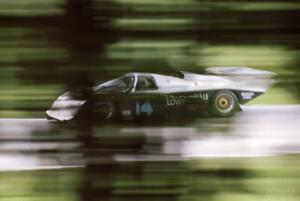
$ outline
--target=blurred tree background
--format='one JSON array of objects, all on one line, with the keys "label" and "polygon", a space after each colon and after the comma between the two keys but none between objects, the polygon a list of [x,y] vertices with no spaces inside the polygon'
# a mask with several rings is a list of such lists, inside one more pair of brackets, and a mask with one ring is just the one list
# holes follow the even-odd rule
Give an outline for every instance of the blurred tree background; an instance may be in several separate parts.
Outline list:
[{"label": "blurred tree background", "polygon": [[61,0],[16,0],[12,1],[0,1],[0,107],[0,117],[42,117],[45,111],[56,97],[66,90],[81,87],[87,87],[130,71],[147,71],[154,72],[183,70],[202,72],[205,68],[213,66],[248,66],[273,71],[279,74],[279,83],[270,92],[253,102],[255,104],[280,104],[299,103],[300,25],[298,21],[300,17],[300,4],[297,0],[249,1],[238,0],[226,1],[203,0]]},{"label": "blurred tree background", "polygon": [[[160,72],[171,72],[182,70],[202,73],[209,66],[247,66],[277,72],[279,81],[269,92],[250,103],[253,104],[300,104],[300,23],[300,3],[296,0],[255,0],[251,1],[239,0],[224,1],[214,0],[14,0],[8,1],[0,0],[0,117],[45,117],[45,111],[58,96],[67,90],[88,87],[128,72],[137,71]],[[171,154],[157,161],[134,161],[117,162],[115,156],[126,154],[162,156],[164,137],[172,134],[180,136],[171,141],[175,150],[181,149],[179,143],[190,130],[197,130],[198,137],[220,135],[228,136],[229,141],[235,142],[233,136],[245,131],[231,132],[232,119],[221,119],[205,128],[200,120],[182,130],[179,123],[169,129],[161,128],[157,130],[150,128],[149,133],[127,129],[123,130],[123,125],[107,127],[90,127],[85,125],[78,129],[55,127],[49,130],[42,131],[39,125],[44,123],[25,121],[24,126],[8,121],[1,123],[1,156],[9,155],[1,160],[8,164],[22,154],[26,160],[35,157],[36,161],[64,163],[69,160],[84,167],[78,169],[74,168],[12,172],[0,171],[0,200],[68,200],[216,200],[289,200],[296,201],[299,197],[299,155],[264,158],[202,159],[177,161],[177,154]],[[284,139],[267,137],[272,126],[272,119],[268,119],[266,127],[260,129],[267,135],[257,139],[261,141]],[[290,116],[287,122],[295,116]]]}]

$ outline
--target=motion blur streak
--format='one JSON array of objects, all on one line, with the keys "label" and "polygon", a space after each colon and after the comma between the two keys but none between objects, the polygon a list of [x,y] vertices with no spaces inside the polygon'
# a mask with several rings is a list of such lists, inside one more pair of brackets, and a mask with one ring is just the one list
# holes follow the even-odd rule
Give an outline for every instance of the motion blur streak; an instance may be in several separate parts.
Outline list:
[{"label": "motion blur streak", "polygon": [[[299,185],[300,181],[299,160],[300,144],[299,140],[300,68],[300,22],[300,4],[297,0],[253,1],[233,0],[229,2],[210,0],[31,0],[0,1],[0,201],[20,200],[24,201],[41,200],[83,201],[98,200],[201,200],[222,201],[233,200],[246,201],[251,200],[298,201],[300,196]],[[90,118],[78,125],[62,125],[45,119],[45,112],[59,95],[70,89],[85,89],[128,72],[141,71],[168,73],[180,70],[199,72],[210,66],[248,66],[278,73],[278,84],[268,92],[252,102],[253,106],[245,107],[245,111],[230,119],[208,118],[197,118],[193,120],[179,119],[168,122],[143,123],[129,122],[110,124],[92,124]]]},{"label": "motion blur streak", "polygon": [[[36,197],[49,200],[56,198],[64,200],[72,200],[88,194],[94,198],[106,196],[113,200],[146,199],[172,200],[201,199],[224,200],[224,195],[229,199],[247,200],[256,198],[269,199],[283,199],[288,195],[291,200],[297,200],[299,193],[297,186],[299,182],[298,162],[300,150],[300,142],[298,137],[300,106],[276,106],[249,106],[244,108],[244,112],[231,119],[210,118],[206,119],[197,119],[187,122],[179,122],[162,125],[149,125],[139,126],[135,124],[121,125],[110,124],[99,127],[94,127],[93,140],[87,149],[82,148],[86,142],[77,139],[82,133],[77,134],[72,128],[42,119],[1,119],[0,174],[1,180],[10,181],[3,184],[0,189],[1,194],[4,198],[19,196],[15,191],[16,187],[19,193],[27,195],[28,200],[32,200]],[[83,192],[74,191],[81,186]],[[33,190],[29,190],[28,184]],[[86,196],[83,200],[89,200]]]}]

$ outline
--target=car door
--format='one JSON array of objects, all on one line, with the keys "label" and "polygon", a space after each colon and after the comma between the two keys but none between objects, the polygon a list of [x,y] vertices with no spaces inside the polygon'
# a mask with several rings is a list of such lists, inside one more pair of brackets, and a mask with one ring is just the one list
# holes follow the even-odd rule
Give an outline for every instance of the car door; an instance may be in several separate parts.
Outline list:
[{"label": "car door", "polygon": [[143,75],[138,74],[136,84],[130,95],[131,95],[131,106],[133,113],[133,115],[137,118],[148,118],[155,117],[163,115],[164,109],[164,98],[161,94],[159,90],[159,86],[158,86],[154,76],[150,74],[141,74]]}]

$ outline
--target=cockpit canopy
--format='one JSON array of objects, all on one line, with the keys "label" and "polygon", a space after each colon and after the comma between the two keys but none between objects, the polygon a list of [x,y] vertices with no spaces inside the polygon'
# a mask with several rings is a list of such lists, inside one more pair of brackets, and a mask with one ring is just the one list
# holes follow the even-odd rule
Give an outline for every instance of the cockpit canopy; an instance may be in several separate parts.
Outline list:
[{"label": "cockpit canopy", "polygon": [[120,92],[124,93],[130,91],[134,85],[134,79],[135,79],[133,74],[126,74],[120,77],[103,83],[93,88],[93,91],[98,92],[105,93]]}]

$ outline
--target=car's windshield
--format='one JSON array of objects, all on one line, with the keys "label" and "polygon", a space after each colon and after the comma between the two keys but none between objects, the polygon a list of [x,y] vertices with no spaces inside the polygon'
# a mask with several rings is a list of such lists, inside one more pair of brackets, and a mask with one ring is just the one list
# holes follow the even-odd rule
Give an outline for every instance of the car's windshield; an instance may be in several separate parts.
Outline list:
[{"label": "car's windshield", "polygon": [[134,80],[134,76],[132,75],[124,75],[124,76],[108,81],[99,85],[94,88],[94,91],[109,92],[126,92],[130,90],[133,86]]}]

